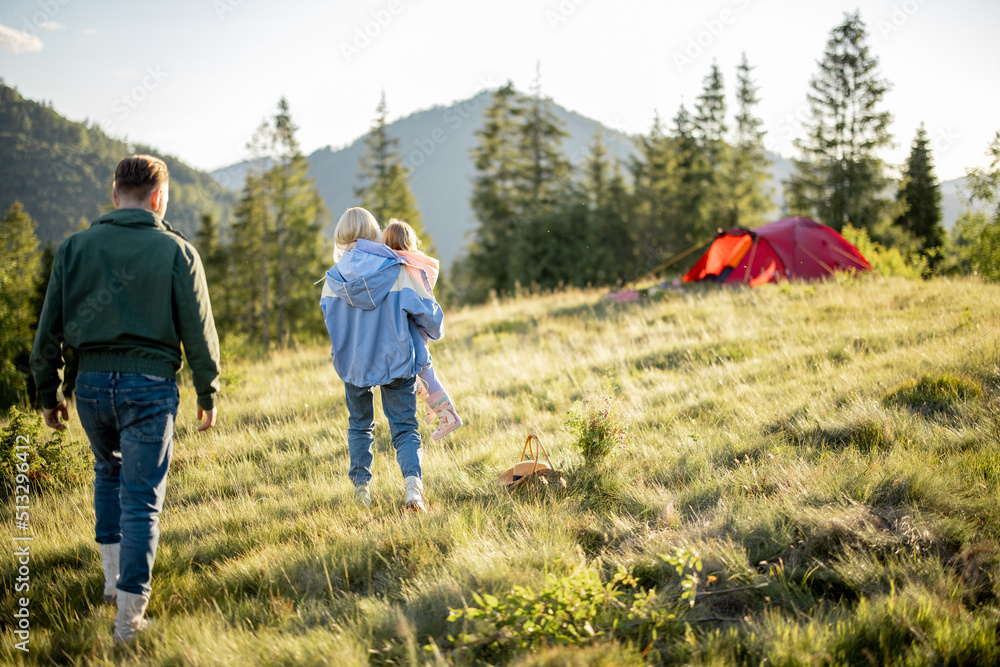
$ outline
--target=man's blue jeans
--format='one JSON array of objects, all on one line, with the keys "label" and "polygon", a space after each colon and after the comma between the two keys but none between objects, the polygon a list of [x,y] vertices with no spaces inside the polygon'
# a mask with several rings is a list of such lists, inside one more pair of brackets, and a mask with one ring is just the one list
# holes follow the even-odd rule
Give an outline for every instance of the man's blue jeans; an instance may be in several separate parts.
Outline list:
[{"label": "man's blue jeans", "polygon": [[[416,415],[415,377],[399,379],[380,387],[383,411],[388,421],[392,443],[396,451],[396,458],[404,478],[411,476],[421,477],[422,448]],[[358,387],[345,382],[346,403],[349,411],[348,441],[350,460],[349,476],[355,485],[369,483],[373,477],[371,470],[373,459],[372,448],[374,441],[372,433],[374,426],[374,387]]]},{"label": "man's blue jeans", "polygon": [[76,406],[81,423],[89,439],[95,458],[94,502],[96,519],[95,531],[98,544],[120,544],[118,589],[129,593],[148,595],[159,535],[158,522],[164,499],[167,474],[172,453],[173,433],[179,400],[176,382],[152,376],[114,372],[84,372],[79,374],[76,386]]}]

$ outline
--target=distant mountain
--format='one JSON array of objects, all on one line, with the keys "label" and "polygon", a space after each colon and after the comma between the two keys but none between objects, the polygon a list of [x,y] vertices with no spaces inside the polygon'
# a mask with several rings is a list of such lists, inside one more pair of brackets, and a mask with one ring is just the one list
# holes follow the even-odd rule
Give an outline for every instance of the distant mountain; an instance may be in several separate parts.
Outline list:
[{"label": "distant mountain", "polygon": [[[388,135],[400,139],[400,152],[410,170],[410,184],[419,205],[426,230],[432,235],[442,263],[448,266],[466,244],[468,232],[476,225],[469,203],[474,172],[470,154],[477,142],[475,134],[482,126],[482,113],[490,102],[492,91],[484,91],[471,98],[448,106],[436,106],[413,114],[387,125]],[[309,154],[309,176],[315,180],[335,223],[343,211],[357,202],[352,190],[358,186],[359,162],[364,152],[363,135],[346,147],[335,150],[328,146]],[[611,158],[625,159],[635,151],[631,138],[622,133],[608,129],[597,122],[557,106],[556,111],[571,135],[563,144],[564,152],[576,165],[582,165],[596,129],[602,132]],[[250,162],[241,162],[211,173],[222,185],[236,189],[242,188]]]},{"label": "distant mountain", "polygon": [[112,206],[110,191],[114,170],[121,159],[136,152],[157,154],[165,160],[170,171],[170,198],[166,219],[191,239],[199,225],[202,213],[214,213],[220,221],[226,220],[235,201],[234,193],[220,186],[210,175],[192,168],[175,158],[163,155],[149,147],[129,144],[107,136],[98,126],[67,120],[50,107],[24,98],[17,90],[0,83],[0,191],[0,216],[16,201],[21,201],[25,209],[38,224],[37,235],[43,241],[59,242],[83,222],[92,220]]}]

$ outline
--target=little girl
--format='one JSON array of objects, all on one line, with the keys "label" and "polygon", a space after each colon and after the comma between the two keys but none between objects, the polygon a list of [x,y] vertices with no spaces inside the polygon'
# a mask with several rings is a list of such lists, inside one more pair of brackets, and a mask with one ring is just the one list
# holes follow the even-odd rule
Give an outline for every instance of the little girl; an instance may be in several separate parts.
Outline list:
[{"label": "little girl", "polygon": [[[382,233],[383,243],[402,257],[407,263],[406,268],[416,281],[424,283],[430,292],[436,283],[439,275],[439,261],[419,251],[420,242],[413,228],[406,222],[391,218]],[[418,373],[418,383],[417,394],[427,403],[429,410],[424,421],[430,423],[436,415],[439,421],[439,427],[432,435],[433,440],[439,439],[463,425],[463,421],[458,415],[445,390],[436,376],[432,366],[428,366]]]}]

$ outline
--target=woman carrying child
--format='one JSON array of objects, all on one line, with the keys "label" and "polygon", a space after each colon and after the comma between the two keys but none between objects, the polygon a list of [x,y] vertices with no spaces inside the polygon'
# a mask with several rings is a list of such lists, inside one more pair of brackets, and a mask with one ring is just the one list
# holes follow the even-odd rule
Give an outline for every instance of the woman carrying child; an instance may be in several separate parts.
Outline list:
[{"label": "woman carrying child", "polygon": [[426,512],[423,499],[421,438],[416,417],[416,374],[431,363],[426,340],[439,340],[443,330],[443,314],[427,288],[404,269],[404,260],[381,243],[381,231],[373,215],[364,208],[355,207],[347,210],[338,223],[335,234],[334,266],[327,272],[320,304],[331,340],[333,364],[344,385],[349,418],[348,439],[350,462],[349,476],[354,484],[356,500],[367,506],[371,501],[370,495],[374,417],[374,387],[379,386],[397,460],[404,478],[406,508]]}]

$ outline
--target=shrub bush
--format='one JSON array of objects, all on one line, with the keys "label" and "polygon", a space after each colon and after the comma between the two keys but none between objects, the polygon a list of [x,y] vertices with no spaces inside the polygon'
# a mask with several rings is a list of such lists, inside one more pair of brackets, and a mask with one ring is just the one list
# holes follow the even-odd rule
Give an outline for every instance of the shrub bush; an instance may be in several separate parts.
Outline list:
[{"label": "shrub bush", "polygon": [[602,390],[589,392],[584,398],[571,409],[566,423],[577,438],[576,444],[588,464],[598,463],[613,455],[616,451],[629,445],[631,440],[630,432],[631,414],[615,397],[612,384],[609,380]]},{"label": "shrub bush", "polygon": [[15,478],[18,473],[25,474],[32,483],[32,492],[45,488],[59,487],[81,480],[86,469],[85,459],[81,448],[66,442],[65,431],[54,431],[45,439],[41,419],[38,415],[19,411],[16,407],[11,407],[9,413],[10,422],[0,430],[0,497],[8,497],[14,489]]},{"label": "shrub bush", "polygon": [[871,239],[867,231],[862,228],[855,228],[848,224],[842,230],[843,237],[857,247],[862,254],[869,262],[877,274],[887,277],[894,276],[909,278],[920,278],[928,272],[927,259],[918,255],[907,258],[896,248],[889,248]]}]

